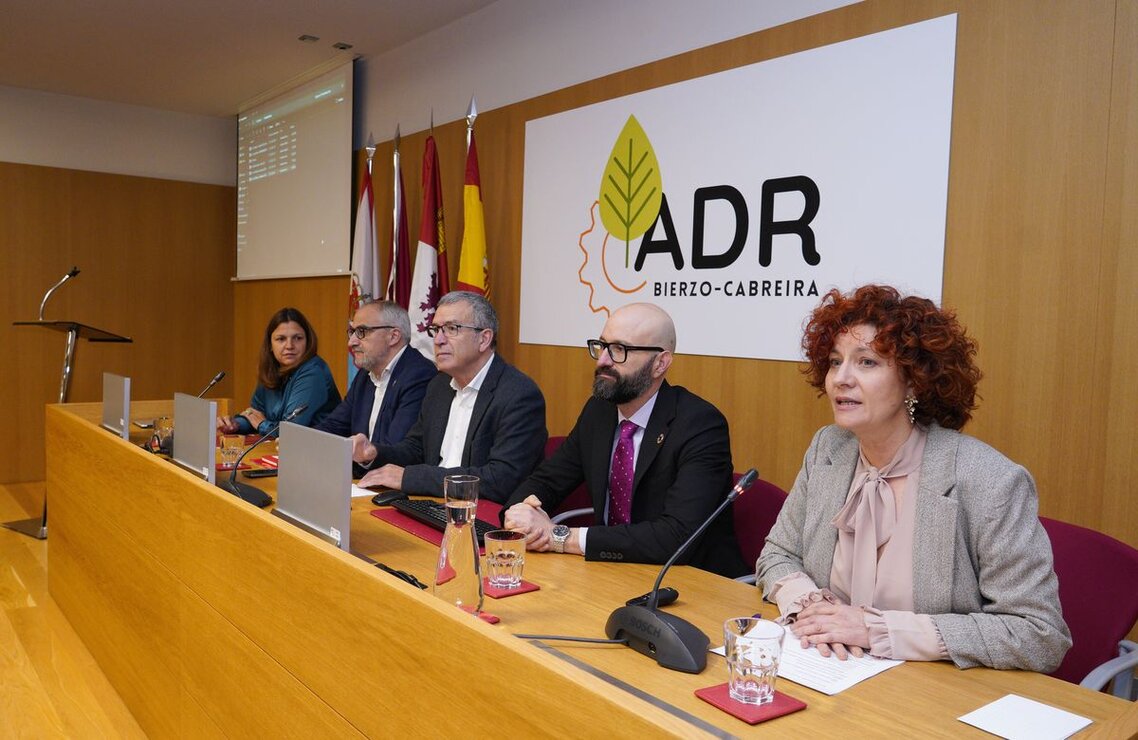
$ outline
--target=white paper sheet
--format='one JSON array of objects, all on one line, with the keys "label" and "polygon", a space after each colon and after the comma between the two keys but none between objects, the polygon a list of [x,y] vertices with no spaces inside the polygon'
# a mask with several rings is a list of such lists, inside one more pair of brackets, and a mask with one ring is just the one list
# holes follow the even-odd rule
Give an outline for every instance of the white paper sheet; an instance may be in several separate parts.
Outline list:
[{"label": "white paper sheet", "polygon": [[370,497],[374,496],[376,492],[366,488],[361,488],[353,482],[351,490],[351,494],[352,498],[366,497]]},{"label": "white paper sheet", "polygon": [[[803,649],[798,641],[789,637],[784,642],[778,673],[779,677],[829,695],[833,695],[886,670],[901,665],[904,661],[876,658],[866,655],[860,658],[851,657],[843,661],[832,655],[826,659],[814,648]],[[710,651],[719,655],[724,655],[724,648],[721,646]]]},{"label": "white paper sheet", "polygon": [[985,731],[1010,740],[1061,740],[1090,725],[1090,719],[1017,695],[1009,694],[957,719]]}]

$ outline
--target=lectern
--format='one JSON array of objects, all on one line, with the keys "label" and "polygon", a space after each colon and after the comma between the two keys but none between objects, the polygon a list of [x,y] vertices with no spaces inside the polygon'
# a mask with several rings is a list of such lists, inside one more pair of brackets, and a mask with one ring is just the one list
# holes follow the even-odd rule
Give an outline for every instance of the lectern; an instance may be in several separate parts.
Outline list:
[{"label": "lectern", "polygon": [[[58,398],[59,403],[66,403],[77,340],[81,338],[91,342],[106,342],[131,343],[132,339],[101,329],[74,321],[62,320],[43,320],[43,313],[47,300],[56,289],[68,280],[76,276],[79,272],[78,267],[74,267],[45,294],[40,307],[39,320],[13,322],[13,326],[33,326],[66,334],[67,338]],[[7,522],[2,526],[39,539],[47,539],[47,503],[46,492],[41,517]]]}]

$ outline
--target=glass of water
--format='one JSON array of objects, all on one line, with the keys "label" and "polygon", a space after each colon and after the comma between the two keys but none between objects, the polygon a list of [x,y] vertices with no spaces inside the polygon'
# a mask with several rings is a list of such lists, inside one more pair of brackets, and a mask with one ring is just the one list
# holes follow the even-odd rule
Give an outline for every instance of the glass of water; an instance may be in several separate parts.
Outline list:
[{"label": "glass of water", "polygon": [[729,694],[731,699],[747,704],[760,705],[774,701],[775,685],[786,628],[772,621],[753,617],[739,617],[726,620],[724,625],[725,651],[729,672]]},{"label": "glass of water", "polygon": [[485,533],[484,542],[489,586],[501,589],[515,589],[521,585],[526,549],[526,538],[524,533],[510,530],[496,530]]}]

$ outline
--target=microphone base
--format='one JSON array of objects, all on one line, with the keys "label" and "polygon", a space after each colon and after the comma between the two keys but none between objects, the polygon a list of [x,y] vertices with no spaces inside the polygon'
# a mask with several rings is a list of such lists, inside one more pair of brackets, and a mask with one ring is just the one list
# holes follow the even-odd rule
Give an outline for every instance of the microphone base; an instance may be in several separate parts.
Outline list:
[{"label": "microphone base", "polygon": [[273,499],[263,491],[251,485],[234,481],[226,480],[219,484],[221,488],[244,500],[249,503],[261,508],[267,507],[273,503]]},{"label": "microphone base", "polygon": [[606,636],[611,639],[624,639],[632,649],[654,659],[663,667],[689,673],[700,673],[706,666],[709,638],[691,623],[670,614],[642,606],[624,606],[613,611],[606,624]]}]

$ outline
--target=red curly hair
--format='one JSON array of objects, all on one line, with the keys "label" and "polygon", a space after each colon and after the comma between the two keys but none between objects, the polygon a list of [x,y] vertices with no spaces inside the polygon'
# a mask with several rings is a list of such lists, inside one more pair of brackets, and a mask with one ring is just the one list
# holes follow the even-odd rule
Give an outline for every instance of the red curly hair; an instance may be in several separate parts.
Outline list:
[{"label": "red curly hair", "polygon": [[859,324],[870,324],[877,331],[871,346],[875,352],[896,364],[903,380],[910,384],[918,401],[914,414],[915,420],[926,426],[933,421],[946,428],[961,430],[976,407],[976,387],[982,375],[974,363],[977,346],[957,320],[954,312],[940,309],[930,300],[914,296],[902,297],[894,287],[866,284],[846,296],[836,289],[829,291],[811,315],[801,343],[809,364],[804,370],[810,384],[824,396],[826,376],[830,368],[830,354],[838,335]]}]

